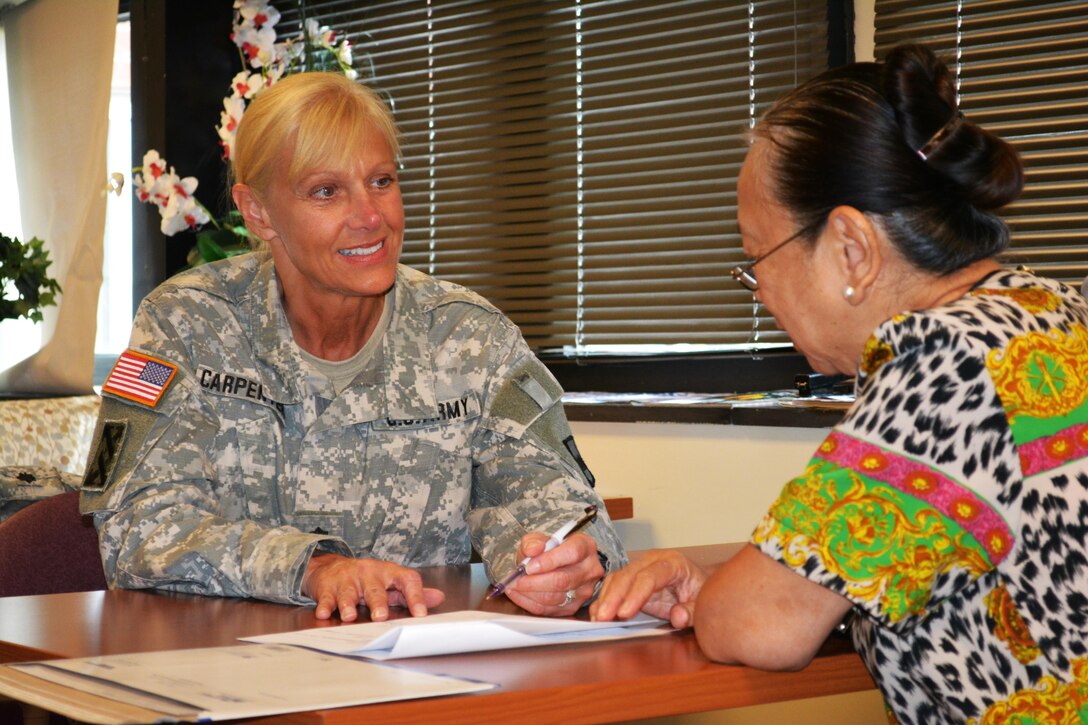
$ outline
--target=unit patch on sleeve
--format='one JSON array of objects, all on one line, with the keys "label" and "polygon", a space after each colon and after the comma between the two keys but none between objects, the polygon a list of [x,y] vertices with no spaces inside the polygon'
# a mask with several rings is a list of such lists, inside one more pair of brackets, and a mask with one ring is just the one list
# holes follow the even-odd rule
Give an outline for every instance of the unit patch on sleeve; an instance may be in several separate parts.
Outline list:
[{"label": "unit patch on sleeve", "polygon": [[176,375],[177,367],[170,363],[127,349],[119,358],[103,384],[102,391],[151,407],[155,407]]},{"label": "unit patch on sleeve", "polygon": [[102,431],[88,460],[83,482],[83,488],[90,489],[104,489],[111,478],[127,433],[128,423],[124,421],[104,421]]}]

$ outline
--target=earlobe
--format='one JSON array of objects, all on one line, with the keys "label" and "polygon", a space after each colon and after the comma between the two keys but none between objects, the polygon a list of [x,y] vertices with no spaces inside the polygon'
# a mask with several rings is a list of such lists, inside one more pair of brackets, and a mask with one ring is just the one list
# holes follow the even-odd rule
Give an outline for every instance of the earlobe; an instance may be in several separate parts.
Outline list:
[{"label": "earlobe", "polygon": [[836,247],[836,258],[842,278],[844,290],[850,290],[849,295],[844,292],[843,296],[850,304],[857,305],[865,301],[880,273],[883,263],[883,257],[878,238],[878,230],[867,215],[850,206],[838,206],[829,213],[827,227],[834,234]]}]

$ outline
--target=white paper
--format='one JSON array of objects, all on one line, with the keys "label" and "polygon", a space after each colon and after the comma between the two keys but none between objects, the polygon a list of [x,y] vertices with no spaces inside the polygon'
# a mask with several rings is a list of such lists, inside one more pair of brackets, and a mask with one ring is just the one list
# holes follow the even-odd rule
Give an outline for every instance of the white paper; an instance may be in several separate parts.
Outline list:
[{"label": "white paper", "polygon": [[296,645],[330,653],[383,660],[547,645],[574,642],[611,640],[663,634],[673,630],[661,627],[666,621],[643,614],[626,621],[600,622],[491,613],[468,610],[389,621],[308,629],[242,638],[246,641]]},{"label": "white paper", "polygon": [[[153,711],[165,719],[178,720],[195,720],[201,715],[201,710],[171,699],[138,691],[132,688],[49,666],[45,661],[10,665],[10,668],[39,679],[62,687]],[[16,698],[46,708],[52,707],[56,712],[82,722],[115,722],[110,718],[100,718],[95,716],[102,714],[77,711],[67,711],[56,705],[61,704],[59,700],[51,700],[52,691],[44,689],[37,691],[46,694],[46,699],[37,701],[27,698],[23,692],[4,693]]]},{"label": "white paper", "polygon": [[87,677],[83,686],[73,677],[46,678],[82,691],[113,698],[110,685],[121,685],[191,706],[197,712],[196,719],[213,720],[249,717],[479,691],[494,688],[493,684],[475,682],[328,655],[301,648],[273,644],[249,645],[154,652],[60,660],[10,666],[40,677],[42,668],[61,670]]}]

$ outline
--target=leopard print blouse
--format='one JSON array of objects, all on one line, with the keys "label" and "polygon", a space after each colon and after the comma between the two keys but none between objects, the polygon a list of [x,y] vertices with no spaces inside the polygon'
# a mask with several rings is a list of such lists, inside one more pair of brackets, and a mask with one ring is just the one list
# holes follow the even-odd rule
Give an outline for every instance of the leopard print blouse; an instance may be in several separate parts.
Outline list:
[{"label": "leopard print blouse", "polygon": [[1024,272],[1003,270],[990,275],[962,298],[934,309],[901,314],[883,323],[869,339],[859,368],[857,402],[819,448],[803,474],[787,484],[751,539],[763,552],[810,579],[851,599],[859,616],[853,628],[854,642],[883,693],[890,721],[904,724],[959,723],[1088,723],[1088,305],[1078,292]]}]

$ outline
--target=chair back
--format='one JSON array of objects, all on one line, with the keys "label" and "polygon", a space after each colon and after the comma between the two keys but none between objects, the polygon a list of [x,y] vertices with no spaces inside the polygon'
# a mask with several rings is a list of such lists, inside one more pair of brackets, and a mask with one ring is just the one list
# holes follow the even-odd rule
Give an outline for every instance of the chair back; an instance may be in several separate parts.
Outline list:
[{"label": "chair back", "polygon": [[0,524],[0,596],[13,596],[99,590],[107,589],[95,527],[91,520],[79,512],[79,492],[67,492],[38,501],[18,511]]}]

